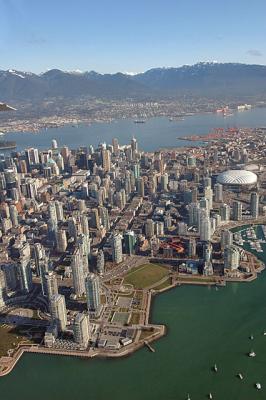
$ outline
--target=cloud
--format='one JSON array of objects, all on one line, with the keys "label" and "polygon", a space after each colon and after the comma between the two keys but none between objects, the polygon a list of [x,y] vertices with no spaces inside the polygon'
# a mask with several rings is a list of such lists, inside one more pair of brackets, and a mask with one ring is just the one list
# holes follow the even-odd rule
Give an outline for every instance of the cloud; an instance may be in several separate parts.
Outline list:
[{"label": "cloud", "polygon": [[247,52],[248,55],[257,57],[261,57],[263,55],[262,52],[257,49],[249,49]]}]

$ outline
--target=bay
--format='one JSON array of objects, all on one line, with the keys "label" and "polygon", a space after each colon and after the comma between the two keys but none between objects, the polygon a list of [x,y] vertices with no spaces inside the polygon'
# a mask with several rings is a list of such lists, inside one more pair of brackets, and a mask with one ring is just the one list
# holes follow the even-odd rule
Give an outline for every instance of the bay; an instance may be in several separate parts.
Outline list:
[{"label": "bay", "polygon": [[192,143],[178,139],[178,137],[196,134],[207,134],[215,128],[220,127],[227,129],[229,127],[251,127],[266,126],[266,108],[256,108],[242,112],[237,112],[233,115],[225,118],[219,114],[203,114],[188,116],[183,120],[177,121],[169,121],[169,119],[164,117],[158,117],[149,119],[144,123],[135,123],[130,119],[124,119],[107,123],[81,124],[77,126],[68,125],[58,128],[50,128],[46,130],[42,130],[38,133],[23,132],[19,133],[11,132],[5,135],[5,140],[14,140],[17,144],[17,148],[19,151],[32,146],[42,149],[51,146],[52,139],[57,139],[59,147],[65,145],[75,149],[79,146],[87,146],[91,144],[96,147],[100,142],[112,143],[112,138],[116,137],[122,145],[127,144],[134,135],[138,141],[140,149],[147,151],[153,151],[165,147],[191,146]]}]

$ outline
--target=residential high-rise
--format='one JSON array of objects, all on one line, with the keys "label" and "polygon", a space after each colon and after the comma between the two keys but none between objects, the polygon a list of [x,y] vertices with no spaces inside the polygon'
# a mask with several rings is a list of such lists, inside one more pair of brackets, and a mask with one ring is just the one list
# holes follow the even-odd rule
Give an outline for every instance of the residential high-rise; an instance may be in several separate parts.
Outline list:
[{"label": "residential high-rise", "polygon": [[227,246],[231,246],[233,243],[233,233],[229,230],[223,230],[221,233],[221,248],[223,249]]},{"label": "residential high-rise", "polygon": [[252,218],[257,219],[259,215],[259,197],[258,193],[254,192],[252,192],[250,198],[250,206],[251,214]]},{"label": "residential high-rise", "polygon": [[56,217],[58,221],[64,221],[64,213],[63,206],[62,202],[58,201],[58,200],[55,201]]},{"label": "residential high-rise", "polygon": [[9,207],[10,215],[10,217],[12,224],[13,227],[17,227],[19,225],[18,218],[18,214],[17,207],[15,205],[11,204]]},{"label": "residential high-rise", "polygon": [[226,246],[224,250],[224,265],[225,269],[234,270],[235,270],[239,267],[240,255],[238,247],[233,245],[229,245],[231,246]]},{"label": "residential high-rise", "polygon": [[238,201],[234,201],[233,203],[232,212],[232,216],[233,220],[238,221],[242,220],[242,203]]},{"label": "residential high-rise", "polygon": [[137,180],[137,191],[139,196],[144,197],[145,193],[144,181],[142,177],[139,177]]},{"label": "residential high-rise", "polygon": [[66,308],[65,299],[64,295],[56,294],[51,297],[50,304],[51,316],[53,321],[56,325],[59,332],[61,332],[66,330],[67,320],[67,315]]},{"label": "residential high-rise", "polygon": [[195,257],[196,255],[196,242],[195,238],[190,238],[188,244],[188,256],[191,257]]},{"label": "residential high-rise", "polygon": [[101,250],[99,250],[97,256],[97,262],[96,267],[97,271],[100,275],[104,273],[105,261],[104,256],[104,252]]},{"label": "residential high-rise", "polygon": [[154,235],[154,221],[151,219],[147,219],[145,225],[145,235],[147,239],[151,239]]},{"label": "residential high-rise", "polygon": [[114,155],[117,156],[119,155],[119,143],[117,138],[113,138],[112,141]]},{"label": "residential high-rise", "polygon": [[74,338],[75,342],[79,344],[82,348],[86,349],[87,348],[90,337],[89,318],[85,313],[78,313],[75,317],[73,327]]},{"label": "residential high-rise", "polygon": [[230,206],[224,203],[220,206],[220,210],[221,220],[225,222],[228,222],[230,219]]},{"label": "residential high-rise", "polygon": [[123,261],[122,242],[122,238],[120,234],[114,234],[112,238],[112,258],[114,263],[118,264]]},{"label": "residential high-rise", "polygon": [[87,302],[87,306],[89,311],[98,314],[100,309],[100,283],[98,275],[91,273],[89,273],[85,280],[86,288]]},{"label": "residential high-rise", "polygon": [[111,160],[110,151],[105,149],[103,149],[101,153],[102,155],[102,166],[104,171],[106,172],[110,172],[111,168]]},{"label": "residential high-rise", "polygon": [[51,271],[48,272],[46,272],[44,276],[44,286],[43,288],[44,292],[43,294],[48,297],[49,301],[51,301],[53,295],[58,295],[58,287],[57,278],[55,273]]},{"label": "residential high-rise", "polygon": [[200,240],[205,241],[210,241],[211,239],[211,222],[209,217],[202,217],[200,220],[200,230],[199,228],[200,234]]},{"label": "residential high-rise", "polygon": [[71,263],[74,290],[75,294],[80,297],[81,296],[85,293],[85,280],[83,264],[83,259],[81,254],[79,248],[76,248],[72,256]]},{"label": "residential high-rise", "polygon": [[222,202],[223,200],[223,187],[220,183],[216,183],[214,186],[214,198],[215,202]]}]

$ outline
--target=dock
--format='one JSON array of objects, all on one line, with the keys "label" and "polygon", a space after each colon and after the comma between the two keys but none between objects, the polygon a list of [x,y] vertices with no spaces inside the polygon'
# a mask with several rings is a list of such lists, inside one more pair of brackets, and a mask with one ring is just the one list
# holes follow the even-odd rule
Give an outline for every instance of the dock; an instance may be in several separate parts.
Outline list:
[{"label": "dock", "polygon": [[155,351],[155,349],[146,341],[144,341],[144,343],[149,350],[154,353]]}]

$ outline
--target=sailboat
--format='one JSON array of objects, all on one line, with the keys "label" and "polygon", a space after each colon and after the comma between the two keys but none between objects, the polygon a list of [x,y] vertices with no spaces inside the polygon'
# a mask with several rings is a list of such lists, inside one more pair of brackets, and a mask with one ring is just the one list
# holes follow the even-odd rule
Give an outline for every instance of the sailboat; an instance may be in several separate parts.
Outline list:
[{"label": "sailboat", "polygon": [[216,364],[214,364],[213,368],[214,372],[218,372],[218,369]]}]

